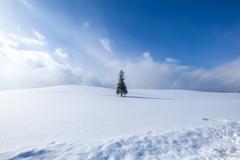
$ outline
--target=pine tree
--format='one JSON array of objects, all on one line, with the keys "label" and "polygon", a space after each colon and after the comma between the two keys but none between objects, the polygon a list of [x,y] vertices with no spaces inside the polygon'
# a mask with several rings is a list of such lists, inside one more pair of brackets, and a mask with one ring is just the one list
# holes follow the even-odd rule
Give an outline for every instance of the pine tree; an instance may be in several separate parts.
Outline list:
[{"label": "pine tree", "polygon": [[124,78],[124,73],[121,69],[119,76],[119,81],[117,85],[116,92],[117,96],[119,94],[121,94],[122,97],[122,94],[126,95],[128,93],[127,88],[127,87],[124,81],[125,77]]}]

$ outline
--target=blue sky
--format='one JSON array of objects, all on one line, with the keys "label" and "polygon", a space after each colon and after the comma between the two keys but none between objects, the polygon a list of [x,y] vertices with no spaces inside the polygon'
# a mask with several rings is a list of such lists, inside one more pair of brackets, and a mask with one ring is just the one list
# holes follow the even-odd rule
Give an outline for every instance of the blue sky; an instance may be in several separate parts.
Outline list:
[{"label": "blue sky", "polygon": [[126,75],[126,82],[129,88],[179,89],[185,89],[211,91],[228,90],[240,91],[240,75],[238,69],[240,65],[240,20],[239,1],[179,1],[175,0],[165,1],[154,1],[144,0],[140,1],[86,0],[53,0],[49,1],[37,0],[33,1],[25,0],[12,0],[6,1],[0,0],[0,74],[1,80],[0,89],[13,89],[52,86],[56,85],[77,84],[100,86],[114,88],[117,81],[118,72],[123,69]]}]

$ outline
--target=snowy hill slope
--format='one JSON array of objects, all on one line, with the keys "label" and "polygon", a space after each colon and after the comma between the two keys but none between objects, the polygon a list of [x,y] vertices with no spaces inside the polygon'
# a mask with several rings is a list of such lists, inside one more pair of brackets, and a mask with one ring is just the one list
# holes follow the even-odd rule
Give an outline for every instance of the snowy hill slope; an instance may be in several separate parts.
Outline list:
[{"label": "snowy hill slope", "polygon": [[20,90],[0,91],[0,159],[116,159],[152,159],[157,158],[172,159],[213,158],[240,159],[240,94],[236,93],[219,93],[176,90],[148,90],[132,89],[127,96],[123,97],[116,96],[114,89],[85,86],[59,86],[46,88]]}]

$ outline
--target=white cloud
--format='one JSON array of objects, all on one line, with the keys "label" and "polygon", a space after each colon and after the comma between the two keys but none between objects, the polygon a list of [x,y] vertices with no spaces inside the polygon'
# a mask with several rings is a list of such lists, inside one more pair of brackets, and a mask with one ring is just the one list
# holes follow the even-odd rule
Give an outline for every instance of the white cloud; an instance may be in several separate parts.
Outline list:
[{"label": "white cloud", "polygon": [[87,23],[82,24],[85,26],[83,28],[85,29],[90,27],[89,23],[85,22]]},{"label": "white cloud", "polygon": [[[21,88],[38,87],[68,84],[84,84],[98,86],[111,87],[116,88],[119,70],[124,70],[126,77],[126,83],[129,88],[135,88],[170,89],[185,89],[209,91],[219,91],[223,90],[228,91],[240,91],[240,76],[239,72],[240,64],[240,58],[215,68],[208,70],[200,68],[194,70],[190,67],[177,64],[178,60],[168,59],[164,62],[155,62],[147,51],[141,57],[133,61],[116,60],[116,59],[107,62],[99,60],[99,63],[93,63],[85,69],[77,67],[75,68],[68,64],[59,64],[49,53],[32,50],[19,50],[18,43],[7,39],[0,35],[0,89],[10,89]],[[56,51],[57,52],[65,54],[59,47]]]},{"label": "white cloud", "polygon": [[56,55],[60,56],[60,57],[64,58],[68,57],[68,53],[64,50],[60,48],[59,48],[55,50]]},{"label": "white cloud", "polygon": [[45,38],[45,36],[41,34],[37,31],[33,29],[32,28],[32,32],[37,36],[39,40],[44,40]]},{"label": "white cloud", "polygon": [[0,34],[0,41],[2,45],[7,46],[12,46],[17,47],[19,44],[13,41],[7,39]]},{"label": "white cloud", "polygon": [[14,89],[19,88],[40,87],[65,84],[77,84],[81,83],[82,79],[83,72],[81,68],[74,68],[68,64],[61,64],[57,62],[51,57],[49,53],[45,52],[31,50],[31,51],[24,50],[20,50],[11,46],[17,45],[6,39],[0,35],[0,78],[1,76],[0,85],[0,89]]},{"label": "white cloud", "polygon": [[167,58],[166,57],[166,62],[169,63],[177,63],[181,61],[177,59]]},{"label": "white cloud", "polygon": [[149,52],[145,52],[143,55],[143,57],[145,60],[152,61],[152,59]]},{"label": "white cloud", "polygon": [[107,64],[106,67],[110,70],[111,76],[108,76],[105,80],[104,85],[114,87],[117,82],[117,74],[121,69],[125,72],[126,78],[126,83],[129,88],[139,88],[166,89],[188,89],[193,90],[214,91],[218,91],[222,90],[229,91],[240,91],[240,76],[239,72],[240,64],[240,58],[234,61],[225,64],[216,68],[209,70],[203,69],[201,68],[193,70],[188,70],[192,67],[179,65],[175,63],[165,63],[155,62],[148,59],[152,59],[149,53],[144,53],[142,61],[128,62],[122,62],[114,60],[114,61]]},{"label": "white cloud", "polygon": [[22,38],[21,37],[21,41],[27,44],[33,44],[42,45],[46,45],[46,43],[41,41],[36,40],[36,39]]},{"label": "white cloud", "polygon": [[102,38],[104,39],[100,39],[100,41],[103,46],[107,51],[111,52],[111,50],[109,44],[109,39],[107,38]]},{"label": "white cloud", "polygon": [[16,39],[26,44],[32,44],[41,45],[42,46],[47,44],[43,41],[41,41],[34,39],[32,39],[24,37],[20,37],[16,35],[11,35],[11,37]]}]

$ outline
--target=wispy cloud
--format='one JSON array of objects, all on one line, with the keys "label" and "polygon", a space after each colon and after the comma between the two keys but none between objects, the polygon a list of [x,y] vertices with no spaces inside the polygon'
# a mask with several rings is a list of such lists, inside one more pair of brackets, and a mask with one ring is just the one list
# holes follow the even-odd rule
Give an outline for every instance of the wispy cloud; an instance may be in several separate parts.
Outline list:
[{"label": "wispy cloud", "polygon": [[21,28],[17,25],[11,21],[10,22],[11,24],[19,30],[21,30]]},{"label": "wispy cloud", "polygon": [[45,36],[41,34],[37,31],[33,29],[32,28],[32,32],[36,35],[39,40],[44,40],[45,38]]},{"label": "wispy cloud", "polygon": [[182,62],[180,60],[171,58],[166,58],[166,62],[169,63],[177,63]]},{"label": "wispy cloud", "polygon": [[31,44],[42,45],[46,45],[46,43],[41,41],[36,40],[36,39],[22,38],[21,41],[27,44]]},{"label": "wispy cloud", "polygon": [[85,26],[83,28],[85,29],[90,27],[89,23],[87,22],[83,24]]},{"label": "wispy cloud", "polygon": [[26,44],[32,44],[41,45],[42,46],[47,44],[43,41],[41,41],[34,39],[32,39],[24,37],[20,37],[16,35],[11,35],[11,37],[16,39]]},{"label": "wispy cloud", "polygon": [[104,39],[100,39],[100,41],[103,46],[107,51],[111,52],[111,49],[109,45],[109,39],[107,38],[102,38]]},{"label": "wispy cloud", "polygon": [[21,0],[22,3],[31,10],[33,11],[34,10],[31,5],[26,1],[28,0]]},{"label": "wispy cloud", "polygon": [[63,58],[64,58],[68,57],[68,53],[64,50],[60,48],[59,48],[55,50],[55,54]]}]

